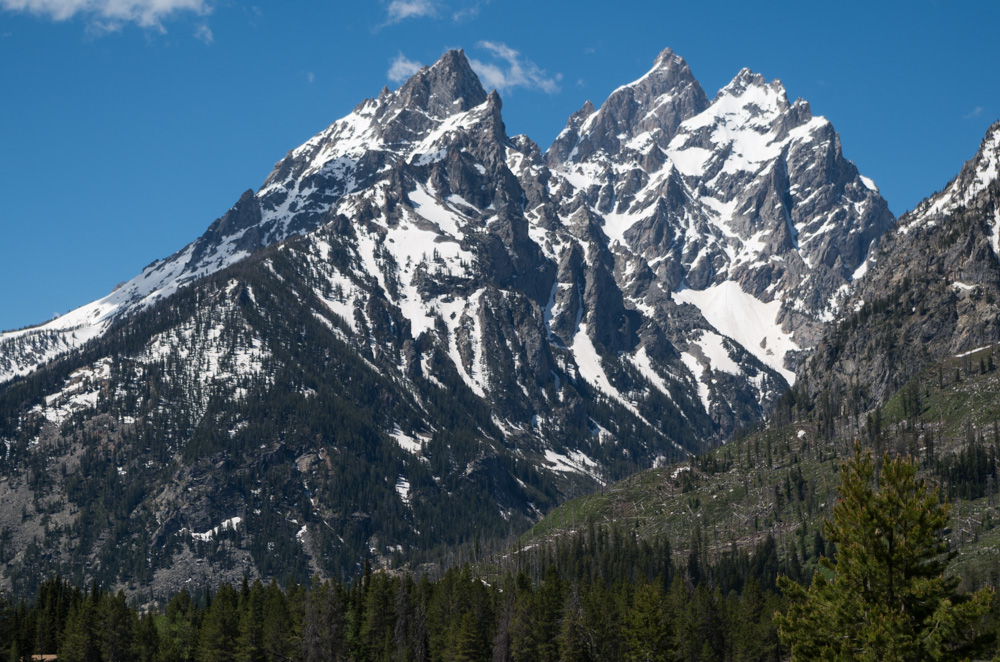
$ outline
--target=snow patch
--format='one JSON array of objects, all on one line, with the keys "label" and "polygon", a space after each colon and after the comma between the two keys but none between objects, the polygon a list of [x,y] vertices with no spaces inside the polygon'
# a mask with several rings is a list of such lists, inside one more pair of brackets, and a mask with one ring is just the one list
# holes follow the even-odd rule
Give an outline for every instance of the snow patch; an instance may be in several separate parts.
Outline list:
[{"label": "snow patch", "polygon": [[569,451],[567,455],[560,454],[548,448],[545,452],[545,461],[552,466],[554,471],[565,473],[578,473],[599,480],[598,474],[600,465],[581,451]]},{"label": "snow patch", "polygon": [[220,532],[228,530],[236,530],[237,526],[242,523],[242,518],[237,516],[224,521],[219,525],[203,533],[194,532],[190,532],[191,539],[207,542],[217,536]]},{"label": "snow patch", "polygon": [[395,486],[396,491],[403,503],[409,506],[410,500],[410,482],[405,477],[401,476],[397,479]]},{"label": "snow patch", "polygon": [[789,334],[783,331],[777,321],[781,306],[781,301],[762,302],[744,291],[737,282],[726,281],[702,290],[682,289],[672,294],[673,299],[679,303],[689,303],[697,307],[708,322],[720,333],[733,339],[762,362],[783,376],[790,385],[794,384],[795,374],[784,366],[786,354],[800,349]]}]

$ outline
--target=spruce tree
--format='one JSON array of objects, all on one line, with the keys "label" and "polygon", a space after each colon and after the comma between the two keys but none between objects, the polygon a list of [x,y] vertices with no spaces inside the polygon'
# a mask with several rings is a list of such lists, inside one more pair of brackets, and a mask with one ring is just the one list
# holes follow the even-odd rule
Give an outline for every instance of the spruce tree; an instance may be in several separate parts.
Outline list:
[{"label": "spruce tree", "polygon": [[856,444],[854,457],[842,466],[840,497],[825,528],[828,540],[837,544],[836,558],[819,560],[826,572],[817,572],[808,590],[782,576],[780,583],[791,603],[786,611],[776,616],[781,642],[790,647],[793,659],[812,660],[947,660],[968,658],[980,650],[987,643],[976,627],[989,607],[991,592],[984,590],[966,596],[957,592],[958,579],[943,574],[953,557],[941,532],[947,524],[948,505],[940,503],[937,490],[931,490],[916,475],[916,462],[910,458],[885,456],[878,477],[871,456]]}]

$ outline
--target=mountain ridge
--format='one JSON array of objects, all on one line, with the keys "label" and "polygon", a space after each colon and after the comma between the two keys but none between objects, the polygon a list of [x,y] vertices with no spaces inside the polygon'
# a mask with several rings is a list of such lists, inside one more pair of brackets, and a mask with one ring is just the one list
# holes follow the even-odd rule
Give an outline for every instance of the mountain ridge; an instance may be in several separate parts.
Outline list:
[{"label": "mountain ridge", "polygon": [[[419,559],[472,540],[481,532],[498,537],[521,530],[558,502],[643,467],[662,464],[711,448],[735,429],[759,422],[786,390],[797,365],[892,214],[844,155],[830,123],[812,117],[805,102],[789,103],[780,85],[744,70],[710,102],[682,58],[667,50],[647,75],[570,119],[568,133],[545,152],[526,136],[507,137],[499,94],[485,92],[461,51],[451,51],[398,88],[368,100],[278,161],[258,191],[248,191],[200,237],[104,298],[37,329],[0,336],[0,406],[5,413],[0,437],[9,448],[0,493],[25,511],[0,511],[0,530],[19,531],[4,581],[21,587],[33,576],[11,575],[13,564],[83,575],[101,558],[103,580],[168,588],[206,562],[217,573],[352,574],[365,557],[386,564]],[[109,566],[120,548],[130,562]],[[104,484],[104,500],[87,501]]]}]

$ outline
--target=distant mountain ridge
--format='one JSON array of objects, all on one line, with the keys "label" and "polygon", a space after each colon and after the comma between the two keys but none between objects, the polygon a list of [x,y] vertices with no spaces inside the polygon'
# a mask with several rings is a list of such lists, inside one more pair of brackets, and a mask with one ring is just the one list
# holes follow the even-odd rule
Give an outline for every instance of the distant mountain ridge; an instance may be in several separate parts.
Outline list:
[{"label": "distant mountain ridge", "polygon": [[484,90],[461,50],[449,52],[394,91],[384,90],[281,159],[258,191],[249,191],[201,237],[101,299],[39,327],[0,335],[0,437],[8,448],[0,491],[0,531],[11,531],[6,580],[19,587],[32,580],[12,568],[46,568],[167,589],[196,572],[261,575],[354,572],[365,557],[386,561],[426,558],[484,534],[496,537],[521,530],[561,499],[642,467],[678,459],[716,444],[735,428],[759,421],[780,397],[892,218],[876,187],[843,157],[836,132],[801,101],[789,103],[781,85],[744,70],[710,102],[682,59],[667,49],[644,77],[613,92],[599,110],[585,104],[545,153],[526,136],[506,136],[500,96]]}]

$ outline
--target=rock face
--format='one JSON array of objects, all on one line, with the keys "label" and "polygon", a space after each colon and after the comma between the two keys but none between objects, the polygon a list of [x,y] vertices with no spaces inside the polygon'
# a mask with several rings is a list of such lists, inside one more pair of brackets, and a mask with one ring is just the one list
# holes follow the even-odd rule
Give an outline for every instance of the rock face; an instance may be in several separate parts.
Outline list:
[{"label": "rock face", "polygon": [[[667,49],[644,77],[615,91],[597,112],[588,106],[575,115],[546,154],[552,173],[547,195],[533,202],[556,207],[550,215],[569,219],[580,209],[595,216],[612,250],[653,270],[656,278],[646,279],[639,267],[620,277],[622,290],[633,290],[636,307],[650,297],[648,282],[667,291],[674,302],[694,304],[716,331],[737,341],[762,362],[792,380],[800,358],[816,344],[822,326],[837,311],[838,301],[875,242],[894,221],[876,187],[842,156],[839,138],[827,120],[812,115],[806,101],[789,102],[779,81],[766,82],[762,76],[745,69],[709,103],[684,61]],[[724,319],[721,298],[746,309],[738,319]]]},{"label": "rock face", "polygon": [[844,304],[839,320],[828,332],[804,371],[816,388],[833,383],[846,388],[857,384],[862,409],[884,400],[929,363],[1000,342],[1000,180],[1000,122],[990,127],[977,154],[942,191],[922,201],[915,210],[901,217],[897,227],[887,233],[862,269],[867,271]]},{"label": "rock face", "polygon": [[893,220],[874,186],[843,158],[834,129],[800,100],[790,105],[780,85],[744,70],[710,102],[682,59],[667,50],[642,79],[616,90],[599,110],[585,104],[545,154],[526,136],[507,137],[498,94],[485,92],[462,52],[452,51],[394,91],[384,90],[280,160],[259,190],[247,192],[197,240],[100,300],[44,325],[0,336],[0,411],[5,412],[0,436],[10,449],[1,464],[0,501],[25,507],[0,508],[0,527],[18,531],[5,581],[21,588],[46,569],[167,590],[200,572],[262,575],[353,574],[365,558],[418,560],[484,535],[499,537],[518,530],[564,497],[639,468],[702,450],[739,426],[757,422],[794,377],[793,369],[831,316],[871,246]]}]

